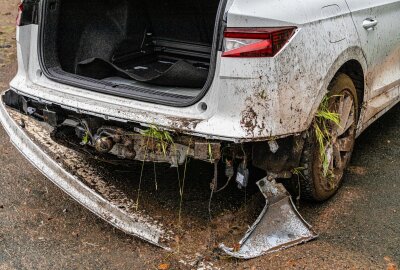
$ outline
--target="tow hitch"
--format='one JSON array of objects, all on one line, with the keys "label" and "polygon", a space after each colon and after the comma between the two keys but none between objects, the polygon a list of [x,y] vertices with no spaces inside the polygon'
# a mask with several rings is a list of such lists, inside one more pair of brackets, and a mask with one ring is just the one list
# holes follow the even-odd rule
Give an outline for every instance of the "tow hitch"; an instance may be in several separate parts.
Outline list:
[{"label": "tow hitch", "polygon": [[318,237],[311,227],[301,216],[294,205],[293,200],[282,184],[275,183],[275,180],[271,181],[265,178],[256,183],[266,200],[266,204],[260,215],[256,221],[247,232],[244,237],[239,243],[238,248],[229,248],[222,244],[219,247],[230,256],[242,259],[251,259],[265,254],[274,252],[307,242]]}]

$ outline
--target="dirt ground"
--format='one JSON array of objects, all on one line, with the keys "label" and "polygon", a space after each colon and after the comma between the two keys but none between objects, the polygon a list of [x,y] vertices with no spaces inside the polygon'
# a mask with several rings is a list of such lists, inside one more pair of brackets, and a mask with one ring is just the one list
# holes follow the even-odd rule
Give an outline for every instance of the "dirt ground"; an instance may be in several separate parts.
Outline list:
[{"label": "dirt ground", "polygon": [[[242,261],[217,257],[207,257],[204,268],[213,266],[225,269],[397,269],[396,263],[400,262],[400,179],[398,171],[400,164],[400,106],[398,105],[373,125],[358,139],[353,159],[340,191],[330,202],[315,205],[302,203],[299,210],[321,236],[315,241],[277,253],[248,261]],[[5,269],[156,269],[162,264],[169,264],[171,269],[189,269],[181,261],[188,261],[180,254],[170,254],[130,236],[123,234],[84,209],[53,185],[28,163],[13,147],[2,127],[0,133],[0,270]],[[14,27],[17,1],[0,0],[0,89],[4,90],[15,71],[15,48]],[[193,254],[192,259],[201,258],[203,254]]]}]

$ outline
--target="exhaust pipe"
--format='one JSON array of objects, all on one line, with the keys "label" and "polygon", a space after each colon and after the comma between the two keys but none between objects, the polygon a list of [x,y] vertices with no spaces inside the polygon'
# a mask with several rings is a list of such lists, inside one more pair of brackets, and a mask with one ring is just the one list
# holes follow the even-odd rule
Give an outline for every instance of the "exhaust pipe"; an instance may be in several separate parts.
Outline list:
[{"label": "exhaust pipe", "polygon": [[104,137],[98,136],[95,141],[94,144],[95,150],[101,153],[108,153],[111,151],[115,144],[114,140],[110,137]]}]

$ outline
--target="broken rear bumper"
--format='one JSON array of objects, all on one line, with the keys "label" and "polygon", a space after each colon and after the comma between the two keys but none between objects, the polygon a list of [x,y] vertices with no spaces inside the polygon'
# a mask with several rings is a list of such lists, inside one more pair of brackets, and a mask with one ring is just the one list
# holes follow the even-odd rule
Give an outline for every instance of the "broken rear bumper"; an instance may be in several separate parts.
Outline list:
[{"label": "broken rear bumper", "polygon": [[162,228],[142,221],[146,219],[140,215],[128,214],[109,201],[103,198],[88,186],[83,183],[76,177],[66,170],[36,144],[23,129],[10,115],[3,102],[0,102],[0,121],[8,134],[13,144],[24,156],[32,164],[56,185],[78,202],[83,206],[98,216],[112,225],[128,234],[133,235],[165,249],[170,249],[163,244],[164,232]]},{"label": "broken rear bumper", "polygon": [[[146,214],[146,210],[142,211],[138,210],[139,200],[139,192],[136,202],[124,192],[119,192],[113,184],[102,178],[100,171],[92,170],[93,166],[73,150],[63,146],[52,140],[51,135],[54,128],[25,114],[7,107],[3,101],[7,99],[5,94],[0,105],[0,120],[16,148],[38,169],[55,184],[74,199],[95,214],[117,228],[128,234],[135,236],[167,250],[171,249],[175,235],[170,224],[165,224]],[[239,247],[231,249],[221,244],[221,249],[231,256],[244,259],[248,259],[279,250],[314,239],[318,236],[312,229],[310,225],[305,222],[295,208],[290,196],[282,185],[278,185],[270,176],[258,182],[259,189],[266,199],[266,205],[256,221],[250,228],[243,239],[238,243]],[[206,146],[210,147],[210,144],[201,144],[194,148],[194,153],[208,152],[200,150]],[[216,185],[216,175],[215,171],[212,185]],[[212,186],[212,191],[217,194],[216,190]],[[208,156],[203,156],[203,161]],[[70,160],[76,165],[71,165]]]}]

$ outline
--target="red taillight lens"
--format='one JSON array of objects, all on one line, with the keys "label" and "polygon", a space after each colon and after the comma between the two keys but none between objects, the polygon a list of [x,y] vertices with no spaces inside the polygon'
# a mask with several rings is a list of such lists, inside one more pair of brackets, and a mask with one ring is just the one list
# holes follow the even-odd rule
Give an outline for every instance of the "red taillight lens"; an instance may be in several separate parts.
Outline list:
[{"label": "red taillight lens", "polygon": [[21,20],[23,9],[23,3],[20,3],[18,6],[18,14],[16,20],[16,25],[19,26],[20,26],[21,22]]},{"label": "red taillight lens", "polygon": [[295,31],[296,27],[287,27],[283,28],[227,28],[224,33],[224,50],[223,57],[273,57],[280,51],[293,35]]}]

